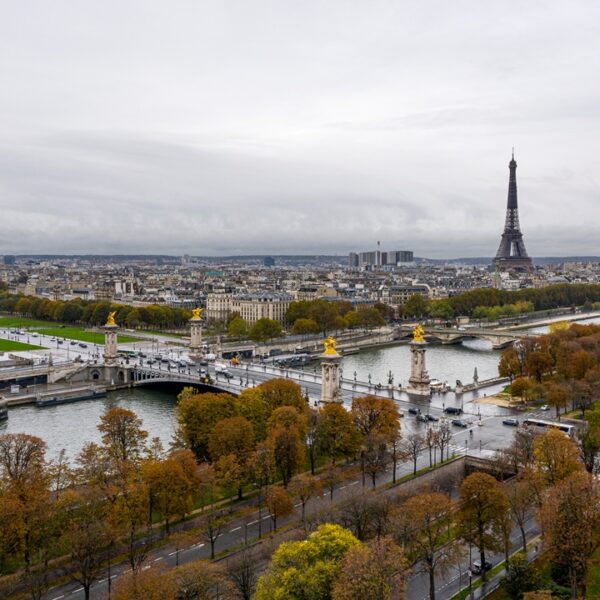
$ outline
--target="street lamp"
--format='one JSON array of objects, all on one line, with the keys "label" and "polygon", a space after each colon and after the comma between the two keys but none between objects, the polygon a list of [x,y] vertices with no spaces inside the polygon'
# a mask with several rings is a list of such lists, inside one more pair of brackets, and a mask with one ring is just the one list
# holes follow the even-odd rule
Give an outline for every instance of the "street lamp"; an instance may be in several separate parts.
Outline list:
[{"label": "street lamp", "polygon": [[353,371],[355,372],[353,374],[354,378],[355,383],[357,379],[357,371]]}]

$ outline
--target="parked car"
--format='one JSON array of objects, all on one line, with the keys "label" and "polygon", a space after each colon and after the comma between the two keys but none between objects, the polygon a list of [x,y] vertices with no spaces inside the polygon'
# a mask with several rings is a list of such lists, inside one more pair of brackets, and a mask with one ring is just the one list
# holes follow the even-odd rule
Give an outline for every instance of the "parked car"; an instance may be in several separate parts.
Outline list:
[{"label": "parked car", "polygon": [[459,415],[463,412],[462,408],[458,407],[453,407],[449,406],[444,408],[444,412],[447,414],[452,414]]},{"label": "parked car", "polygon": [[72,345],[77,345],[77,342],[76,341],[72,341],[71,340],[70,345],[74,346]]},{"label": "parked car", "polygon": [[82,348],[87,348],[87,344],[83,343],[79,343],[79,346]]},{"label": "parked car", "polygon": [[468,423],[465,420],[461,419],[454,419],[451,421],[452,425],[463,428],[467,428],[468,427]]},{"label": "parked car", "polygon": [[408,412],[411,414],[417,415],[420,414],[420,409],[415,407],[409,407]]},{"label": "parked car", "polygon": [[515,418],[506,418],[508,419],[505,419],[501,422],[505,425],[512,426],[518,426],[519,424],[519,420]]},{"label": "parked car", "polygon": [[427,415],[425,415],[418,413],[416,419],[418,420],[416,421],[424,422],[428,422],[429,420]]},{"label": "parked car", "polygon": [[540,407],[541,412],[542,411],[549,411],[550,409],[550,407],[546,404],[545,404]]},{"label": "parked car", "polygon": [[483,564],[483,568],[480,561],[473,561],[471,568],[471,573],[475,575],[480,575],[484,572],[486,572],[492,569],[492,564],[486,560]]},{"label": "parked car", "polygon": [[436,422],[439,421],[439,418],[433,415],[429,414],[427,414],[426,417],[428,421]]}]

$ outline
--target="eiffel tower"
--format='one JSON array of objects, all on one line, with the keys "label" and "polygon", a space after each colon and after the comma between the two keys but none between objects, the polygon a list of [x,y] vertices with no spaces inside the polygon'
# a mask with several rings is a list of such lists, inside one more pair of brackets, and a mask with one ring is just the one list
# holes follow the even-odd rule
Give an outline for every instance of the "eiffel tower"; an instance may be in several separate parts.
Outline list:
[{"label": "eiffel tower", "polygon": [[494,262],[496,269],[502,271],[514,270],[523,271],[528,271],[533,269],[533,264],[532,260],[528,255],[523,240],[523,236],[520,230],[518,211],[516,173],[517,164],[514,158],[514,149],[513,147],[512,158],[509,164],[509,171],[510,171],[506,217],[504,230]]}]

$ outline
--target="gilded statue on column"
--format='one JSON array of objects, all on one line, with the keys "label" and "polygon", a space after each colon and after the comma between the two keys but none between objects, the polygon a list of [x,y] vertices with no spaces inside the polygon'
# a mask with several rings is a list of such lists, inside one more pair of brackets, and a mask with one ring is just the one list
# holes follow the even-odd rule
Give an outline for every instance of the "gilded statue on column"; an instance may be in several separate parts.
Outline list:
[{"label": "gilded statue on column", "polygon": [[196,308],[192,309],[192,320],[199,320],[201,319],[201,315],[204,309],[202,308]]},{"label": "gilded statue on column", "polygon": [[425,342],[424,331],[423,327],[419,324],[417,324],[413,331],[413,342]]},{"label": "gilded statue on column", "polygon": [[116,310],[108,313],[107,320],[105,326],[115,326],[117,325],[115,321]]},{"label": "gilded statue on column", "polygon": [[336,346],[336,342],[334,338],[330,336],[323,341],[325,349],[324,354],[327,355],[337,355]]}]

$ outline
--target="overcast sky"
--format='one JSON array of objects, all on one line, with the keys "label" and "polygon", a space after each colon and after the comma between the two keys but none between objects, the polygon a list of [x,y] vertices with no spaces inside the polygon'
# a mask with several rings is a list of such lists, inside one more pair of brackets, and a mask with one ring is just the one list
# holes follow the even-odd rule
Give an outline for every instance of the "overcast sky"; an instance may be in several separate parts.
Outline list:
[{"label": "overcast sky", "polygon": [[382,249],[411,249],[427,257],[494,256],[504,221],[511,147],[515,145],[521,224],[531,256],[600,254],[600,3],[579,1],[337,1],[117,0],[0,0],[0,253],[188,253],[196,255],[251,253],[336,253],[372,249],[380,239]]}]

